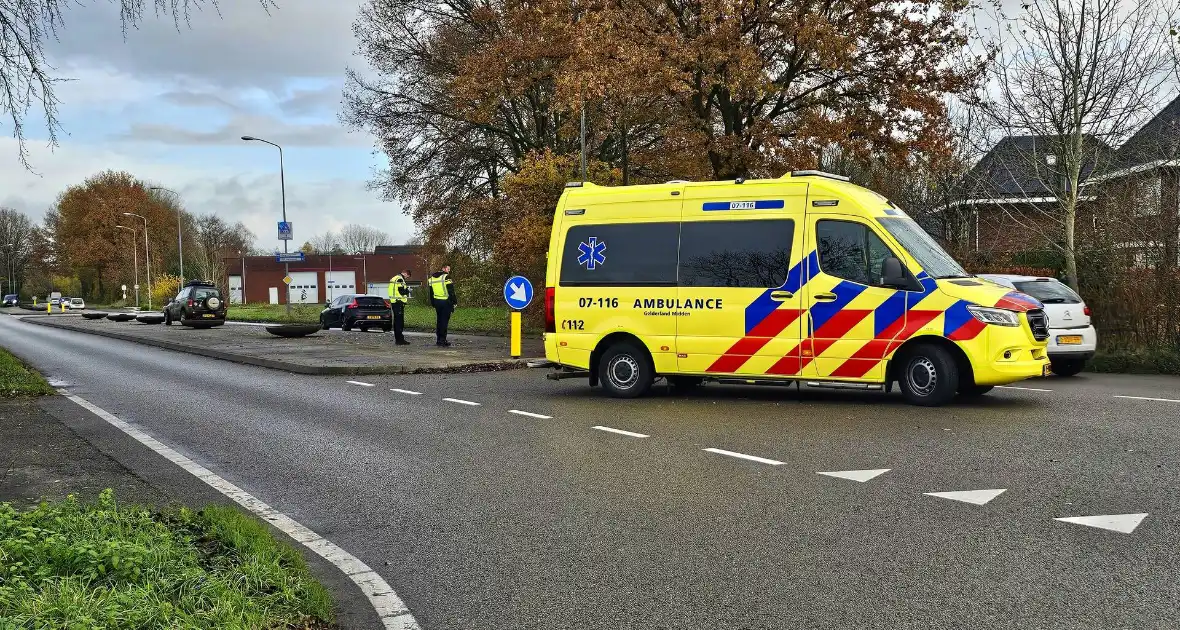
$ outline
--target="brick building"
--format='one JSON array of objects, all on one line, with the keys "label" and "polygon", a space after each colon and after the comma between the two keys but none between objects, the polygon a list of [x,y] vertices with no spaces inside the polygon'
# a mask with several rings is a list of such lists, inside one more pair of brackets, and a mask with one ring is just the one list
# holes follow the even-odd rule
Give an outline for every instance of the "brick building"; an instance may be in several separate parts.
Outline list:
[{"label": "brick building", "polygon": [[[427,261],[420,246],[383,246],[368,254],[307,255],[304,262],[279,263],[274,255],[225,258],[231,303],[241,303],[244,294],[246,303],[286,304],[289,294],[291,303],[320,304],[344,293],[370,293],[385,296],[390,278],[405,268],[412,272],[411,287],[417,287],[428,274]],[[289,287],[283,287],[284,268],[288,266],[292,281]]]}]

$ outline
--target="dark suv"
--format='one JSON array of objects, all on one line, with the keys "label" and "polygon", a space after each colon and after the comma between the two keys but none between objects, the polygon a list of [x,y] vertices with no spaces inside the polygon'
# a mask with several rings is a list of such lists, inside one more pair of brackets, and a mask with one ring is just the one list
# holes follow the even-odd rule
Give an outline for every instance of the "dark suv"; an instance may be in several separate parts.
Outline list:
[{"label": "dark suv", "polygon": [[171,325],[175,322],[194,327],[208,327],[224,325],[226,319],[227,305],[218,288],[212,283],[205,281],[190,281],[163,309],[165,324]]},{"label": "dark suv", "polygon": [[327,304],[320,316],[321,327],[326,330],[333,327],[339,327],[343,330],[348,331],[355,327],[367,332],[368,328],[379,328],[386,332],[392,331],[392,311],[390,301],[379,296],[350,294],[339,296]]}]

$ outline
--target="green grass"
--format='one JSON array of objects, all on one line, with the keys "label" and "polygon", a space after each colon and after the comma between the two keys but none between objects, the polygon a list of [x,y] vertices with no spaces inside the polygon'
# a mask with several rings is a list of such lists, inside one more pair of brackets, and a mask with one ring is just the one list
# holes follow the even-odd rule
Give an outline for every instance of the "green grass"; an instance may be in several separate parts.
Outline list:
[{"label": "green grass", "polygon": [[0,398],[8,398],[20,396],[52,395],[54,391],[40,374],[28,368],[18,359],[7,351],[0,349]]},{"label": "green grass", "polygon": [[[449,328],[449,332],[495,335],[508,335],[508,311],[506,307],[460,307],[452,315]],[[286,305],[257,304],[239,305],[229,305],[227,318],[233,321],[266,322],[286,322]],[[410,302],[406,308],[406,329],[433,331],[435,324],[435,312],[430,306]],[[323,307],[318,305],[292,305],[292,317],[294,321],[304,323],[316,323]],[[526,331],[532,332],[526,324]]]},{"label": "green grass", "polygon": [[312,578],[301,556],[292,548],[274,539],[263,524],[230,507],[212,506],[196,512],[183,508],[172,513],[116,504],[112,491],[107,489],[93,505],[80,502],[73,496],[20,512],[7,503],[0,504],[0,628],[328,628],[332,620],[332,604],[328,592]]}]

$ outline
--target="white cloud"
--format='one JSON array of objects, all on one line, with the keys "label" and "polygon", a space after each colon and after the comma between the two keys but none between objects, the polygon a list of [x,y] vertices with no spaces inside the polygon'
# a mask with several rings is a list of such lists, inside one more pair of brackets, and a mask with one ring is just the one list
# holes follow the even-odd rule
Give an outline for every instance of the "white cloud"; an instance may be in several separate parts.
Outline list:
[{"label": "white cloud", "polygon": [[[259,236],[258,244],[263,247],[281,245],[275,238],[276,223],[281,217],[281,198],[277,173],[266,169],[243,171],[216,164],[189,165],[165,163],[151,159],[150,155],[126,152],[115,146],[101,148],[84,145],[65,145],[52,152],[41,146],[32,146],[32,159],[41,175],[22,170],[17,162],[15,141],[7,138],[0,140],[0,200],[0,206],[12,207],[39,221],[55,199],[64,189],[104,170],[124,170],[143,180],[169,187],[178,193],[186,209],[197,214],[215,213],[230,221],[242,221]],[[411,221],[396,205],[384,202],[359,179],[331,178],[309,181],[287,178],[287,216],[294,223],[299,244],[324,230],[337,230],[348,222],[371,225],[389,233],[395,243],[403,242],[412,236],[414,229]]]}]

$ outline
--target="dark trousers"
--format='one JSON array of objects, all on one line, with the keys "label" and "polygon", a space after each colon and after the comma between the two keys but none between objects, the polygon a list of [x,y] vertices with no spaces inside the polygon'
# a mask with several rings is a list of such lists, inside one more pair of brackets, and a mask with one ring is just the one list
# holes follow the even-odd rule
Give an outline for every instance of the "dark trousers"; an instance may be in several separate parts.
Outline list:
[{"label": "dark trousers", "polygon": [[453,309],[453,305],[448,300],[434,300],[433,305],[436,312],[436,334],[438,343],[447,342],[447,330]]},{"label": "dark trousers", "polygon": [[393,318],[393,329],[396,341],[402,341],[405,339],[403,334],[404,328],[404,316],[405,304],[401,302],[393,302],[392,306]]}]

